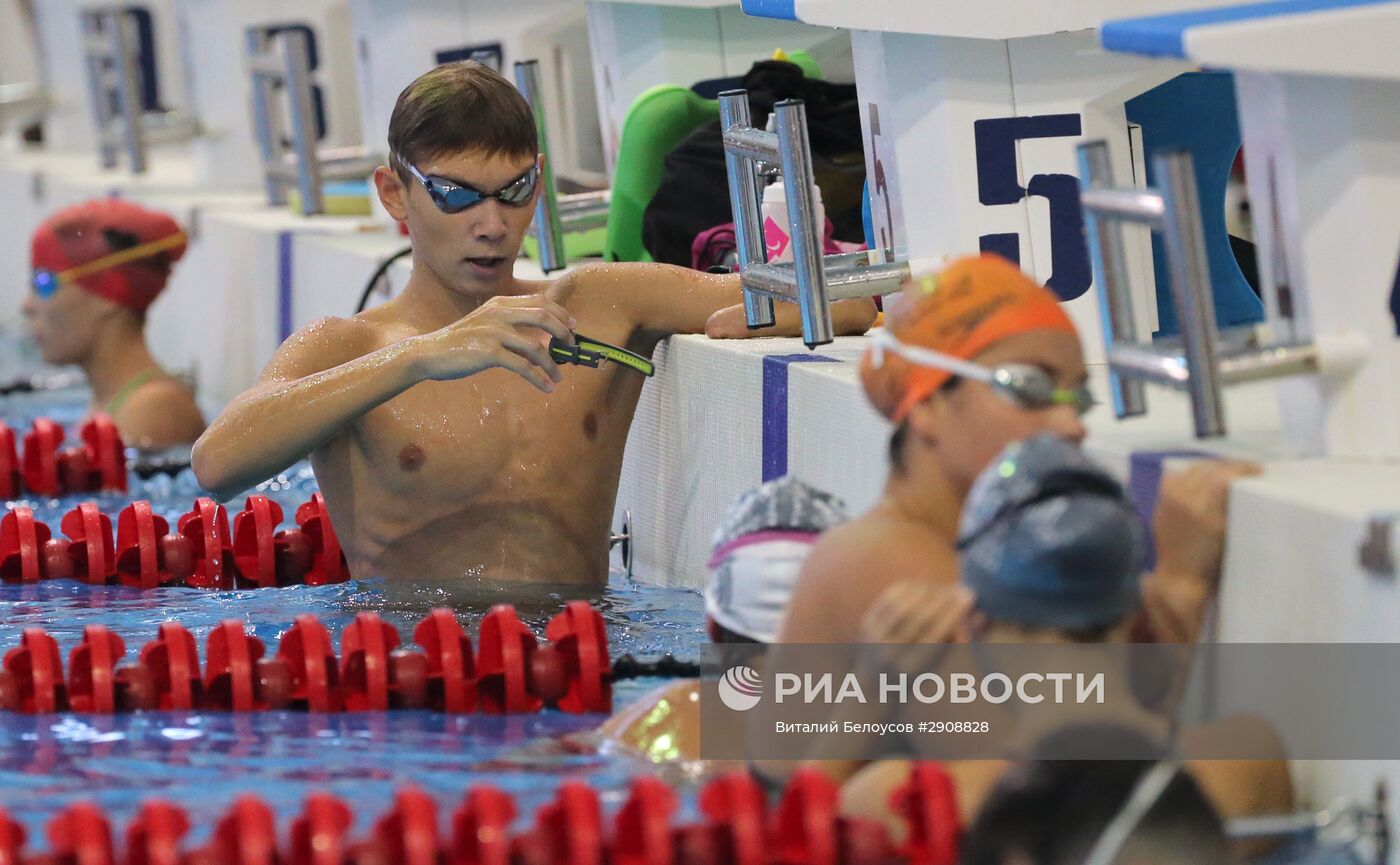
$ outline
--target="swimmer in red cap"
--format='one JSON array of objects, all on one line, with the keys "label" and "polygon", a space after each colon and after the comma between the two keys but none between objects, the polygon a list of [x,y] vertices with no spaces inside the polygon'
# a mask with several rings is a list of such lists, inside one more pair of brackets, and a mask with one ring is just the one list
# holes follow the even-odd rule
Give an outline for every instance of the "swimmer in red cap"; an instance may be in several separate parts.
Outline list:
[{"label": "swimmer in red cap", "polygon": [[[256,384],[227,407],[194,449],[194,471],[203,485],[226,499],[309,455],[355,576],[450,581],[457,590],[482,582],[603,585],[608,572],[608,540],[626,440],[652,351],[669,334],[746,337],[738,278],[655,264],[599,264],[580,267],[555,280],[527,281],[514,276],[514,264],[533,214],[542,163],[530,107],[508,81],[477,62],[442,65],[413,81],[400,95],[389,122],[389,161],[374,174],[379,197],[389,214],[406,224],[413,246],[413,275],[397,297],[353,318],[316,321],[286,341]],[[849,301],[832,305],[836,332],[861,333],[876,317],[873,302]],[[777,326],[754,335],[799,332],[797,307],[779,303]],[[610,360],[597,369],[557,365],[562,357],[595,363]],[[575,332],[615,346],[600,354]]]},{"label": "swimmer in red cap", "polygon": [[[1081,418],[1093,404],[1078,334],[1053,295],[1004,259],[987,255],[956,260],[940,270],[916,273],[886,312],[885,328],[875,331],[861,366],[861,381],[871,404],[895,425],[890,445],[890,471],[883,496],[871,511],[826,534],[806,561],[779,642],[853,642],[860,617],[883,590],[904,578],[951,586],[958,578],[956,538],[963,505],[974,480],[1006,445],[1046,432],[1077,444],[1087,434]],[[1232,479],[1259,471],[1255,465],[1207,459],[1164,478],[1156,510],[1157,569],[1142,582],[1144,631],[1164,640],[1193,642],[1219,576],[1224,541],[1226,493]]]},{"label": "swimmer in red cap", "polygon": [[184,254],[187,237],[171,217],[119,199],[100,199],[69,207],[50,216],[36,231],[31,242],[32,289],[22,309],[44,361],[54,364],[75,364],[83,368],[93,392],[92,410],[112,416],[125,443],[147,449],[192,443],[204,431],[204,421],[189,389],[160,366],[145,343],[144,328],[147,309],[166,286],[173,264]]}]

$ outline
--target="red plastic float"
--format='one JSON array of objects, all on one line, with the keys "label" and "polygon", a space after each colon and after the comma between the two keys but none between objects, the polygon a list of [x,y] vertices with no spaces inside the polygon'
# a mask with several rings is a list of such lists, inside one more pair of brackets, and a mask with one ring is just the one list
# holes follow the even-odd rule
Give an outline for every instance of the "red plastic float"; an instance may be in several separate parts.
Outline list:
[{"label": "red plastic float", "polygon": [[127,493],[128,485],[125,458],[125,446],[113,421],[109,416],[100,413],[92,415],[80,429],[80,434],[97,489]]},{"label": "red plastic float", "polygon": [[346,582],[350,577],[347,561],[332,525],[321,492],[313,493],[309,501],[299,506],[296,512],[296,522],[310,545],[312,556],[310,568],[305,574],[304,581],[307,585],[321,585]]},{"label": "red plastic float", "polygon": [[448,861],[457,865],[511,865],[511,843],[509,831],[517,815],[514,800],[498,788],[483,786],[471,789],[465,795],[452,820],[452,839]]},{"label": "red plastic float", "polygon": [[525,624],[520,622],[513,607],[506,605],[495,605],[481,620],[478,637],[477,678],[478,704],[481,711],[487,714],[511,714],[536,712],[541,708],[542,701],[530,693],[527,684],[527,671],[537,647],[537,638]]},{"label": "red plastic float", "polygon": [[87,625],[84,630],[83,641],[70,652],[70,669],[68,681],[68,698],[72,711],[111,714],[118,710],[115,667],[125,653],[125,644],[121,638],[100,625]]},{"label": "red plastic float", "polygon": [[257,699],[255,666],[265,652],[263,643],[255,637],[247,634],[241,620],[223,620],[208,636],[206,647],[206,674],[204,680],[205,701],[210,707],[227,711],[244,712],[267,708],[265,704]]},{"label": "red plastic float", "polygon": [[313,792],[307,799],[302,814],[293,821],[291,827],[291,845],[289,865],[345,865],[348,849],[348,831],[352,821],[351,811],[343,801],[331,795]]},{"label": "red plastic float", "polygon": [[110,518],[101,512],[96,503],[84,502],[63,516],[61,523],[61,528],[70,541],[70,556],[74,564],[74,573],[77,579],[92,584],[106,584],[116,575],[115,549]]},{"label": "red plastic float", "polygon": [[77,865],[117,865],[110,822],[104,811],[90,802],[78,802],[68,807],[50,822],[46,828],[51,853],[58,863]]},{"label": "red plastic float", "polygon": [[188,710],[196,708],[200,701],[202,686],[199,669],[199,661],[194,637],[182,626],[173,621],[160,624],[157,638],[143,646],[140,653],[140,664],[150,671],[155,695],[155,705],[162,710]]},{"label": "red plastic float", "polygon": [[785,789],[775,814],[771,842],[770,861],[777,865],[880,865],[890,860],[893,851],[884,826],[872,821],[847,819],[838,815],[839,790],[835,781],[813,769],[802,769],[793,775]]},{"label": "red plastic float", "polygon": [[434,800],[418,788],[406,787],[397,791],[392,808],[374,824],[373,840],[387,865],[438,865],[439,847],[437,809]]},{"label": "red plastic float", "polygon": [[766,837],[766,799],[757,781],[749,774],[740,772],[720,777],[710,782],[700,792],[699,807],[707,822],[686,832],[691,858],[699,862],[736,865],[763,865],[767,862]]},{"label": "red plastic float", "polygon": [[18,498],[22,495],[22,477],[21,464],[18,454],[14,430],[0,421],[0,498],[7,500]]},{"label": "red plastic float", "polygon": [[194,561],[193,573],[186,581],[187,585],[198,588],[231,589],[234,583],[234,557],[227,513],[223,506],[208,498],[198,498],[191,511],[181,516],[177,523],[179,534],[190,542]]},{"label": "red plastic float", "polygon": [[282,636],[278,650],[278,658],[286,662],[291,674],[291,699],[293,704],[312,712],[340,712],[343,707],[337,661],[332,648],[330,636],[324,625],[313,616],[304,613],[296,618],[291,629]]},{"label": "red plastic float", "polygon": [[475,673],[471,641],[450,609],[434,609],[414,630],[414,641],[424,649],[428,664],[428,686],[429,704],[436,710],[456,714],[473,712],[476,707]]},{"label": "red plastic float", "polygon": [[49,419],[41,418],[35,420],[30,431],[25,434],[23,442],[22,476],[24,486],[31,494],[55,497],[61,493],[58,459],[58,451],[65,437],[62,428]]},{"label": "red plastic float", "polygon": [[233,531],[234,558],[241,582],[257,587],[279,586],[277,567],[275,536],[283,515],[281,507],[264,496],[256,495],[246,499],[245,510],[234,516]]},{"label": "red plastic float", "polygon": [[0,865],[21,865],[24,848],[27,840],[26,834],[22,826],[16,821],[9,817],[4,808],[0,806]]},{"label": "red plastic float", "polygon": [[117,524],[115,572],[119,583],[140,588],[151,588],[171,582],[174,576],[162,567],[162,539],[169,531],[168,521],[153,512],[149,501],[139,500],[131,503],[119,513]]},{"label": "red plastic float", "polygon": [[610,865],[671,865],[676,862],[677,853],[672,821],[678,806],[677,797],[668,785],[655,778],[642,776],[633,780],[630,786],[629,797],[615,817],[611,846]]},{"label": "red plastic float", "polygon": [[570,601],[564,610],[551,619],[546,627],[546,637],[564,660],[567,689],[557,703],[559,710],[574,713],[606,713],[612,710],[612,675],[605,628],[602,616],[585,601]]},{"label": "red plastic float", "polygon": [[582,782],[569,780],[560,784],[553,801],[541,806],[537,811],[535,825],[532,830],[516,839],[516,853],[527,865],[604,865],[605,857],[601,809],[597,791]]},{"label": "red plastic float", "polygon": [[189,818],[183,809],[162,800],[147,800],[142,805],[137,815],[128,826],[125,845],[126,865],[184,865],[184,859],[181,853],[181,844],[190,828]]},{"label": "red plastic float", "polygon": [[67,708],[66,690],[61,659],[56,641],[40,628],[26,628],[23,632],[20,645],[6,653],[3,660],[3,670],[11,676],[16,691],[19,710],[26,714],[51,714]]},{"label": "red plastic float", "polygon": [[894,793],[892,802],[895,812],[904,818],[909,831],[906,839],[897,852],[911,865],[954,865],[961,860],[962,826],[957,806],[954,783],[942,766],[933,762],[917,762],[912,765],[909,780]]},{"label": "red plastic float", "polygon": [[238,798],[217,824],[206,850],[210,861],[219,865],[278,865],[276,840],[275,817],[269,806],[254,796],[246,795]]},{"label": "red plastic float", "polygon": [[48,526],[35,520],[31,508],[18,506],[0,518],[0,580],[7,582],[31,583],[39,581],[46,576],[43,556],[44,546],[50,539],[51,534]]},{"label": "red plastic float", "polygon": [[356,620],[346,627],[341,636],[341,679],[346,711],[383,711],[389,708],[390,675],[389,654],[399,643],[399,636],[396,630],[372,612],[357,613]]}]

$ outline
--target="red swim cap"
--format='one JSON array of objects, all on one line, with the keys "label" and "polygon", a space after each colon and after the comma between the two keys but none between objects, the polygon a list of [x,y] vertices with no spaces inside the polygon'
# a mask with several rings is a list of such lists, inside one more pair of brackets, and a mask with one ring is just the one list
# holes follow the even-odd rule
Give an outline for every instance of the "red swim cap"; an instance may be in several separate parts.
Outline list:
[{"label": "red swim cap", "polygon": [[[181,235],[180,226],[167,214],[149,210],[122,199],[98,199],[63,209],[52,215],[36,230],[31,242],[31,267],[61,273],[123,250]],[[74,281],[91,292],[139,312],[145,311],[165,286],[173,263],[182,256],[186,247],[182,241],[173,246],[78,277]]]}]

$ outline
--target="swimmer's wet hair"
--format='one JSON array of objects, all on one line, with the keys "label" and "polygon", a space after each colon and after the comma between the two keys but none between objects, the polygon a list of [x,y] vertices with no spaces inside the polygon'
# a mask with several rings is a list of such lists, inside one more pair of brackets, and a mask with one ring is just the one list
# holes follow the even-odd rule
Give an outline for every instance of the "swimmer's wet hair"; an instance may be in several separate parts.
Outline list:
[{"label": "swimmer's wet hair", "polygon": [[[476,152],[486,156],[534,156],[539,150],[534,118],[529,106],[516,88],[502,76],[477,61],[461,61],[438,66],[413,81],[399,95],[390,120],[388,136],[389,149],[407,162],[417,165],[434,157],[465,152]],[[395,162],[393,167],[403,181],[408,183],[409,175],[405,168]]]}]

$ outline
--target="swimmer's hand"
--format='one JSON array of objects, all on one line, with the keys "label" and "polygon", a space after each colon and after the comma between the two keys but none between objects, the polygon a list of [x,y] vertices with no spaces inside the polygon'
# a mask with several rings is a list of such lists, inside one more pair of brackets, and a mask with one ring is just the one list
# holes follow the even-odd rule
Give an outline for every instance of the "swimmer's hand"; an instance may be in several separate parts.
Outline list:
[{"label": "swimmer's hand", "polygon": [[573,344],[572,329],[576,323],[572,315],[547,292],[543,294],[492,297],[473,312],[438,330],[410,339],[413,374],[420,380],[439,381],[461,379],[491,368],[503,368],[515,373],[548,394],[561,379],[560,371],[548,348],[551,337]]},{"label": "swimmer's hand", "polygon": [[1210,459],[1201,461],[1181,470],[1164,474],[1152,523],[1157,546],[1157,567],[1143,582],[1144,603],[1160,642],[1195,642],[1205,608],[1216,595],[1221,574],[1227,526],[1229,487],[1235,480],[1260,474],[1261,466],[1248,462]]},{"label": "swimmer's hand", "polygon": [[873,603],[862,618],[859,629],[861,648],[856,663],[861,672],[869,674],[892,672],[914,676],[941,669],[951,644],[969,642],[967,623],[976,603],[973,595],[965,586],[932,583],[924,580],[905,579],[884,590]]},{"label": "swimmer's hand", "polygon": [[951,643],[965,640],[965,624],[974,607],[975,599],[970,590],[960,584],[934,584],[919,580],[904,580],[883,591],[863,617],[860,628],[860,642],[905,644],[924,643]]}]

